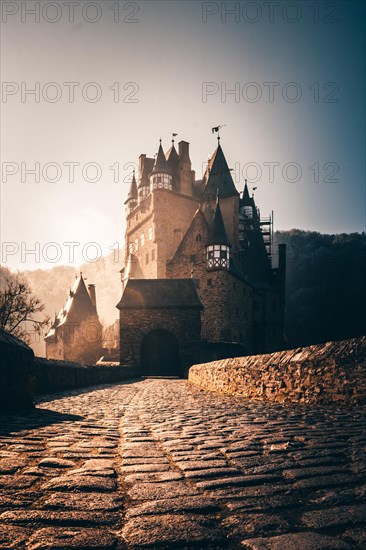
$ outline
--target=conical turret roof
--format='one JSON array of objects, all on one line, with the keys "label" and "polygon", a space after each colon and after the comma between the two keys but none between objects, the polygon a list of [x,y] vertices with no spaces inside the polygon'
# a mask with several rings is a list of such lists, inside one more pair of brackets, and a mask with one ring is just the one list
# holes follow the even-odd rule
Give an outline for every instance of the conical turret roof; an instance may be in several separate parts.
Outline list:
[{"label": "conical turret roof", "polygon": [[253,197],[250,196],[249,193],[247,182],[245,179],[245,184],[242,197],[240,200],[240,206],[249,206],[254,207],[255,205]]},{"label": "conical turret roof", "polygon": [[219,202],[219,198],[217,197],[216,207],[211,227],[209,233],[208,238],[207,245],[211,245],[218,244],[225,245],[231,247],[230,243],[227,236],[223,219]]},{"label": "conical turret roof", "polygon": [[239,194],[233,181],[229,168],[220,143],[209,161],[204,177],[205,183],[204,193],[207,194],[215,195],[218,189],[221,198],[224,198],[237,195]]},{"label": "conical turret roof", "polygon": [[155,173],[164,173],[171,174],[171,170],[168,164],[162,147],[161,142],[160,143],[158,152],[153,169],[150,175],[154,174]]},{"label": "conical turret roof", "polygon": [[133,171],[133,175],[129,190],[127,198],[128,199],[124,202],[126,203],[132,200],[137,200],[138,195],[137,186],[135,175],[135,171]]}]

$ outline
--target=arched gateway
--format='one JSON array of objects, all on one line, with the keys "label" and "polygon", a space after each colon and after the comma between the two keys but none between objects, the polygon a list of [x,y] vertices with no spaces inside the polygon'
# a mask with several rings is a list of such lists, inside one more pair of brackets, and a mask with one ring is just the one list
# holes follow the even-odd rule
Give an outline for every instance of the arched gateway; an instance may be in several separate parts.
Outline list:
[{"label": "arched gateway", "polygon": [[141,374],[144,376],[176,376],[180,372],[179,361],[179,351],[178,340],[171,332],[164,330],[153,330],[143,338],[141,349]]},{"label": "arched gateway", "polygon": [[122,366],[129,366],[136,367],[143,376],[186,376],[189,366],[198,361],[201,335],[201,311],[203,307],[198,296],[193,279],[129,279],[124,289],[122,297],[117,307],[120,311],[120,362]]}]

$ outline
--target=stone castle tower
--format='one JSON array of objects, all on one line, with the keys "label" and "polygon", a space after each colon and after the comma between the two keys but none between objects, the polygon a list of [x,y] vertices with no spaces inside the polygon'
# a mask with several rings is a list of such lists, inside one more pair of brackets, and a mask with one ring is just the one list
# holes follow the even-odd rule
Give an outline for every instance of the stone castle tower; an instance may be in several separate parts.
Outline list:
[{"label": "stone castle tower", "polygon": [[140,154],[138,174],[133,176],[125,206],[126,221],[125,260],[122,272],[123,294],[118,307],[120,311],[120,359],[122,365],[139,365],[143,374],[180,374],[194,362],[230,356],[269,352],[282,348],[283,342],[286,245],[279,245],[279,267],[272,267],[271,219],[263,220],[246,184],[241,196],[237,190],[218,138],[218,146],[209,161],[203,179],[197,180],[191,166],[188,142],[180,141],[177,152],[174,144],[164,153],[161,143],[155,160]]},{"label": "stone castle tower", "polygon": [[46,347],[46,359],[67,360],[92,365],[99,359],[102,349],[102,326],[99,320],[96,307],[96,300],[95,285],[89,284],[87,289],[82,274],[80,273],[69,292],[68,298],[64,306],[55,317],[54,321],[49,331],[45,337]]}]

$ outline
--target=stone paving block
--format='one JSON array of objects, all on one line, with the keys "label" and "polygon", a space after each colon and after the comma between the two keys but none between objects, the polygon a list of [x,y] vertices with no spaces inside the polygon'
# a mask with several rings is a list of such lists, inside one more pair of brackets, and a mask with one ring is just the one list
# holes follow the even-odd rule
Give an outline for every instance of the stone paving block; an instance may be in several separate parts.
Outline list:
[{"label": "stone paving block", "polygon": [[104,529],[94,529],[90,528],[76,529],[46,528],[36,530],[29,540],[26,550],[70,550],[74,549],[85,550],[91,550],[95,549],[102,550],[112,550],[116,548],[118,541],[117,537],[112,533],[108,532]]},{"label": "stone paving block", "polygon": [[348,484],[357,483],[357,477],[350,474],[332,474],[334,475],[321,476],[317,476],[312,478],[308,478],[297,481],[293,483],[293,487],[297,489],[307,489],[329,487],[339,486]]},{"label": "stone paving block", "polygon": [[68,468],[73,467],[75,466],[75,462],[70,460],[65,459],[56,457],[49,457],[41,460],[38,464],[38,466],[40,466],[48,468]]},{"label": "stone paving block", "polygon": [[327,527],[335,527],[346,526],[361,523],[366,523],[366,504],[359,504],[357,505],[343,506],[306,512],[301,517],[301,523],[310,528],[319,529]]},{"label": "stone paving block", "polygon": [[231,468],[225,467],[227,468],[215,468],[195,470],[188,470],[184,472],[184,476],[188,479],[195,480],[208,479],[220,477],[233,476],[238,476],[239,473],[237,469]]},{"label": "stone paving block", "polygon": [[17,457],[12,458],[8,457],[10,458],[0,458],[0,475],[11,474],[22,468],[27,464],[27,460],[25,458],[21,458]]},{"label": "stone paving block", "polygon": [[139,464],[143,465],[158,464],[169,464],[169,462],[165,456],[163,457],[156,457],[134,458],[123,458],[122,461],[122,465],[125,466],[134,466]]},{"label": "stone paving block", "polygon": [[302,532],[300,533],[286,534],[278,536],[266,538],[262,538],[246,539],[242,541],[242,547],[246,550],[352,550],[353,547],[341,540],[336,538],[311,532]]},{"label": "stone paving block", "polygon": [[228,465],[227,460],[192,460],[188,461],[183,461],[179,463],[179,468],[183,470],[190,470],[207,469],[227,467]]},{"label": "stone paving block", "polygon": [[265,497],[230,499],[230,497],[226,500],[225,505],[229,510],[235,511],[258,512],[271,512],[283,509],[287,510],[301,507],[303,504],[297,495],[282,494],[284,495],[276,495]]},{"label": "stone paving block", "polygon": [[127,490],[129,498],[133,500],[149,500],[169,498],[198,494],[197,490],[179,481],[168,481],[170,482],[156,483],[137,483]]},{"label": "stone paving block", "polygon": [[183,475],[178,472],[174,471],[165,471],[163,472],[146,472],[134,474],[130,474],[124,477],[124,482],[130,484],[138,482],[153,483],[158,482],[175,481],[183,479]]},{"label": "stone paving block", "polygon": [[150,472],[157,472],[170,471],[171,467],[168,461],[167,463],[153,464],[139,464],[126,466],[124,465],[120,468],[123,474],[139,473]]},{"label": "stone paving block", "polygon": [[68,493],[56,492],[52,494],[43,502],[42,507],[45,508],[60,510],[69,509],[73,510],[98,511],[112,511],[120,509],[122,506],[122,499],[118,500],[114,494],[93,492],[94,493]]},{"label": "stone paving block", "polygon": [[20,475],[16,476],[12,475],[0,475],[0,488],[8,490],[19,490],[23,489],[24,490],[29,488],[38,480],[38,476],[24,475]]},{"label": "stone paving block", "polygon": [[28,539],[30,534],[30,530],[15,526],[11,525],[0,525],[0,550],[17,550],[23,546]]},{"label": "stone paving block", "polygon": [[294,469],[284,469],[283,473],[284,479],[295,480],[300,479],[311,478],[316,476],[320,476],[327,475],[340,472],[344,472],[344,467],[340,466],[325,466],[321,467],[306,467]]},{"label": "stone paving block", "polygon": [[11,523],[23,525],[34,524],[82,526],[87,525],[102,525],[114,523],[115,519],[113,515],[107,513],[87,512],[76,511],[72,510],[68,511],[30,510],[19,510],[15,511],[10,511],[0,514],[0,521],[6,523]]},{"label": "stone paving block", "polygon": [[348,529],[342,534],[342,538],[347,542],[355,544],[359,548],[363,549],[366,548],[366,527],[362,528],[356,528]]},{"label": "stone paving block", "polygon": [[216,543],[220,542],[224,543],[225,539],[223,534],[209,517],[186,514],[168,514],[164,515],[156,515],[142,516],[130,519],[123,528],[122,534],[127,543],[135,547],[140,548],[155,545],[169,544],[171,548],[179,544],[195,544],[200,543],[202,548],[212,542]]},{"label": "stone paving block", "polygon": [[61,476],[53,479],[43,485],[42,489],[46,490],[67,491],[96,491],[107,492],[116,490],[117,487],[115,479],[99,476],[84,476]]},{"label": "stone paving block", "polygon": [[163,500],[158,499],[152,502],[146,502],[142,504],[136,505],[128,509],[126,515],[127,519],[143,515],[166,514],[181,512],[189,512],[210,513],[218,511],[220,509],[217,502],[214,499],[198,495],[179,497]]},{"label": "stone paving block", "polygon": [[244,537],[253,536],[257,537],[264,536],[268,537],[269,536],[285,533],[291,529],[291,526],[288,520],[279,514],[253,514],[247,513],[245,514],[236,514],[229,517],[222,521],[222,524],[230,534],[232,537]]},{"label": "stone paving block", "polygon": [[263,475],[253,476],[249,475],[247,476],[242,476],[230,477],[206,481],[198,482],[196,486],[203,489],[207,489],[220,488],[230,486],[239,486],[243,487],[253,485],[261,485],[265,483],[276,482],[282,477],[277,476],[267,475]]}]

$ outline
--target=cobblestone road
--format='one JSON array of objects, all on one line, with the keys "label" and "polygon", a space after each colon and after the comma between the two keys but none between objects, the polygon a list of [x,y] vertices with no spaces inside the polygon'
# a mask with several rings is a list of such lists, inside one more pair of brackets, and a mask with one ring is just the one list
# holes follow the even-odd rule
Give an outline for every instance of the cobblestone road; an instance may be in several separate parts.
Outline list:
[{"label": "cobblestone road", "polygon": [[308,550],[366,548],[366,423],[363,409],[349,410],[256,403],[204,392],[180,380],[147,380],[78,392],[60,395],[38,405],[38,409],[27,416],[1,417],[0,458],[0,549],[54,549],[170,548]]}]

